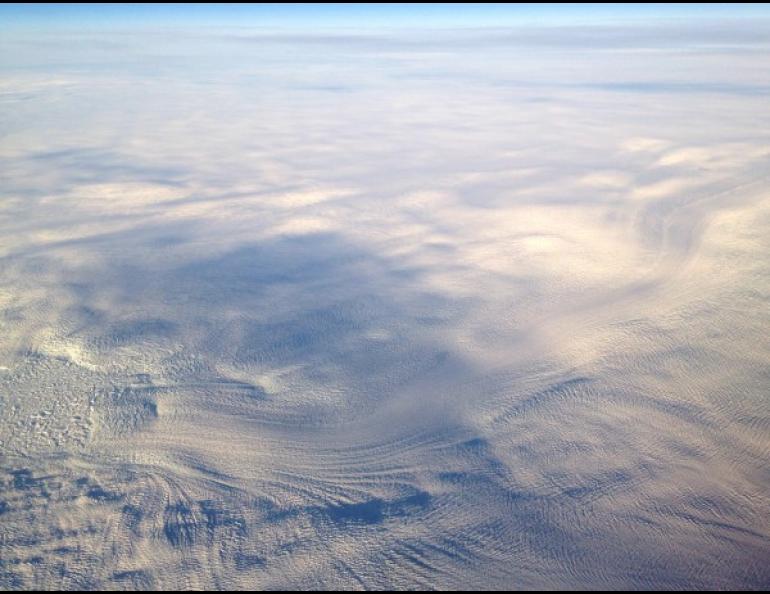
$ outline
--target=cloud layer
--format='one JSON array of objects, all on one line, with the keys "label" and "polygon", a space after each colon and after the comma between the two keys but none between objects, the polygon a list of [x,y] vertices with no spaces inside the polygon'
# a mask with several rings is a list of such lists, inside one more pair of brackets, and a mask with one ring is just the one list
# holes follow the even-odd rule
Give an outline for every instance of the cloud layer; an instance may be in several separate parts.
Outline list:
[{"label": "cloud layer", "polygon": [[31,39],[17,32],[3,41],[0,80],[0,277],[0,471],[0,583],[5,587],[201,587],[755,588],[770,581],[768,360],[768,260],[770,125],[767,37],[744,23],[720,27],[659,28],[344,34],[305,37],[215,32],[50,35]]}]

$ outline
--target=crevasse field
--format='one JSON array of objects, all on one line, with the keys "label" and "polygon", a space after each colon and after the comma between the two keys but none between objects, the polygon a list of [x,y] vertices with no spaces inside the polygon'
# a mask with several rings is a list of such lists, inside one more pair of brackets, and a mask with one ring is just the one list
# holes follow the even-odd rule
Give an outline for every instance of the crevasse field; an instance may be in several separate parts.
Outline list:
[{"label": "crevasse field", "polygon": [[7,29],[0,37],[0,589],[303,588],[636,588],[759,589],[770,585],[770,27],[766,19],[619,25],[287,31],[253,27]]}]

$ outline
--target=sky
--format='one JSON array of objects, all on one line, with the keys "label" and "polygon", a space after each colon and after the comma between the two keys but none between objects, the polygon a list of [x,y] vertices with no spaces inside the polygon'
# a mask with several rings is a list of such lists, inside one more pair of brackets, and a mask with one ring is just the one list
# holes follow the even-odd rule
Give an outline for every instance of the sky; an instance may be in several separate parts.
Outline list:
[{"label": "sky", "polygon": [[7,26],[26,27],[101,27],[118,28],[128,26],[247,26],[303,28],[352,27],[360,28],[395,27],[475,27],[558,24],[604,24],[645,20],[694,20],[742,17],[746,18],[769,17],[770,9],[767,4],[740,3],[732,4],[621,3],[611,4],[542,4],[538,3],[504,4],[483,3],[433,4],[429,3],[391,4],[235,4],[43,4],[38,5],[4,4],[0,9],[0,16]]}]

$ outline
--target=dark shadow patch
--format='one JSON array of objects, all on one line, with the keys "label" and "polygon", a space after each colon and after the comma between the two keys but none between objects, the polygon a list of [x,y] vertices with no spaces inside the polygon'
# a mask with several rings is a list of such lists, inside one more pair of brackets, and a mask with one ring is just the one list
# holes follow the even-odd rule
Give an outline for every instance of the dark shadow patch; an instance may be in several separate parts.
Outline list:
[{"label": "dark shadow patch", "polygon": [[13,477],[13,488],[20,491],[26,491],[38,488],[39,489],[43,489],[45,485],[45,479],[51,477],[34,477],[32,471],[26,468],[24,469],[14,470],[9,472]]},{"label": "dark shadow patch", "polygon": [[125,526],[135,534],[139,534],[141,524],[145,513],[139,508],[132,505],[125,505],[122,510],[122,521]]},{"label": "dark shadow patch", "polygon": [[86,493],[87,497],[94,501],[103,502],[115,502],[120,500],[124,497],[121,494],[109,492],[98,485],[93,485]]},{"label": "dark shadow patch", "polygon": [[130,571],[115,572],[111,577],[111,581],[121,585],[122,587],[133,590],[144,590],[144,591],[152,589],[154,585],[154,581],[151,575],[147,572],[143,570],[132,570]]},{"label": "dark shadow patch", "polygon": [[390,518],[402,518],[422,512],[432,504],[432,497],[427,491],[418,491],[412,495],[389,501],[378,498],[359,503],[333,504],[316,510],[316,514],[320,514],[336,524],[354,524],[373,525],[380,524]]},{"label": "dark shadow patch", "polygon": [[379,524],[385,519],[385,502],[380,499],[373,499],[366,502],[354,504],[346,504],[332,505],[327,507],[322,510],[325,515],[335,523],[350,523]]},{"label": "dark shadow patch", "polygon": [[239,571],[244,571],[261,568],[265,566],[265,559],[258,555],[250,553],[237,552],[234,558],[236,569]]},{"label": "dark shadow patch", "polygon": [[7,590],[19,590],[25,588],[25,584],[23,576],[17,573],[9,571],[0,572],[0,589]]},{"label": "dark shadow patch", "polygon": [[76,547],[64,546],[60,546],[62,547],[57,547],[53,549],[53,553],[57,555],[71,555],[80,552],[80,549]]},{"label": "dark shadow patch", "polygon": [[195,515],[191,509],[182,503],[167,506],[164,513],[164,533],[169,543],[176,548],[180,548],[189,547],[196,541],[199,527]]},{"label": "dark shadow patch", "polygon": [[212,536],[215,531],[222,529],[233,531],[242,536],[246,536],[248,531],[246,522],[243,517],[232,514],[221,502],[212,500],[204,500],[199,502],[199,506],[202,514],[205,519],[207,529]]},{"label": "dark shadow patch", "polygon": [[152,384],[151,374],[145,373],[139,373],[134,375],[134,379],[136,383],[143,384]]}]

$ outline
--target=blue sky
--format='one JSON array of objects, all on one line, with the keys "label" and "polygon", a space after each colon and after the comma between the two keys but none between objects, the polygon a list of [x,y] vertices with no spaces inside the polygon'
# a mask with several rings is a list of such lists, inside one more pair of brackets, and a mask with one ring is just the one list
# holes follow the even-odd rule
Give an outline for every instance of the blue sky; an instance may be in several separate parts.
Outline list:
[{"label": "blue sky", "polygon": [[590,4],[425,4],[421,3],[407,4],[265,4],[108,4],[40,4],[36,5],[8,4],[0,6],[0,18],[5,24],[26,27],[97,27],[193,25],[295,27],[343,27],[416,26],[449,27],[507,26],[526,24],[574,24],[619,22],[655,19],[690,19],[769,16],[770,9],[768,4]]}]

